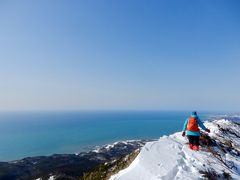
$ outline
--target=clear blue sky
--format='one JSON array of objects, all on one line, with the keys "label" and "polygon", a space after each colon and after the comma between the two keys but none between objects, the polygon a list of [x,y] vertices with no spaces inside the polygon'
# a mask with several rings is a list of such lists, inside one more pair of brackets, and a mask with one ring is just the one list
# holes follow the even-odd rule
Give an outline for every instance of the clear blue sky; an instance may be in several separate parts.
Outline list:
[{"label": "clear blue sky", "polygon": [[238,111],[240,106],[240,1],[218,0],[180,0],[94,0],[75,1],[61,0],[43,0],[39,1],[3,0],[0,4],[0,110],[93,110],[98,109],[109,110],[123,109],[136,110],[228,110]]}]

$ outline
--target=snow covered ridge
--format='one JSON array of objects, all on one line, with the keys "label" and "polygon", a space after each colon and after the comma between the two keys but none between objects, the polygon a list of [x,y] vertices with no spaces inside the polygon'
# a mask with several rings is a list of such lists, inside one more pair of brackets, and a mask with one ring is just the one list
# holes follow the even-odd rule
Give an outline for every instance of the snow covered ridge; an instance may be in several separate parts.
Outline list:
[{"label": "snow covered ridge", "polygon": [[149,142],[144,146],[139,154],[129,167],[121,171],[117,174],[111,177],[110,180],[171,180],[182,179],[186,180],[191,179],[240,179],[240,123],[222,119],[204,123],[211,131],[211,133],[202,135],[200,141],[200,151],[189,150],[186,137],[182,137],[180,132],[167,136],[163,136],[157,141]]},{"label": "snow covered ridge", "polygon": [[92,152],[99,153],[104,153],[108,151],[110,151],[114,149],[118,149],[125,148],[128,146],[136,146],[140,147],[144,146],[147,141],[148,140],[126,140],[124,141],[119,141],[112,143],[114,144],[109,144],[102,146],[98,146],[93,150],[92,151]]}]

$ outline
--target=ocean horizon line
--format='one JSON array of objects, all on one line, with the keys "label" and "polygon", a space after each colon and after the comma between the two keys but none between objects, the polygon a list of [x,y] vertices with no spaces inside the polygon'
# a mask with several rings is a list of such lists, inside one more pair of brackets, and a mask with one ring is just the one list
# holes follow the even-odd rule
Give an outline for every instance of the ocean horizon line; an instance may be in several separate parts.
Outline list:
[{"label": "ocean horizon line", "polygon": [[190,110],[181,110],[173,109],[169,110],[165,109],[84,109],[72,110],[64,109],[66,110],[62,110],[58,109],[60,110],[0,110],[0,113],[22,113],[33,112],[40,113],[42,112],[57,113],[79,112],[189,112],[196,111],[200,113],[236,113],[240,113],[240,111],[228,110],[198,110],[194,109]]}]

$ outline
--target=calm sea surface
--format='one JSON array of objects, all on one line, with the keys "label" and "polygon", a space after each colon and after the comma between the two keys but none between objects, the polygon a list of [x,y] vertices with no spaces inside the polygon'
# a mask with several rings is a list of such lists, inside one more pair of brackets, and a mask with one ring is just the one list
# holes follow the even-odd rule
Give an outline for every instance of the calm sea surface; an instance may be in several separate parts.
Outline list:
[{"label": "calm sea surface", "polygon": [[[46,155],[50,155],[54,153],[74,153],[88,150],[97,146],[111,143],[122,140],[141,139],[156,139],[163,135],[167,135],[181,130],[185,119],[189,116],[189,112],[126,112],[123,111],[119,112],[42,112],[0,113],[0,161],[5,161],[18,159],[29,156]],[[209,115],[205,114],[200,114],[200,118],[204,119]]]}]

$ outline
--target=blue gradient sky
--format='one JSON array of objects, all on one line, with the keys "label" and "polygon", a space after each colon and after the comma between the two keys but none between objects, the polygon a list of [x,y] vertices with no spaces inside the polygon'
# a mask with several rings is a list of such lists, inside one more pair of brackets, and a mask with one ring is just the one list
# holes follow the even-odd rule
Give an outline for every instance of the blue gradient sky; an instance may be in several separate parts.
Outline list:
[{"label": "blue gradient sky", "polygon": [[155,0],[150,1],[130,0],[60,1],[56,0],[28,1],[15,0],[11,1],[0,1],[0,110],[80,110],[84,109],[93,110],[97,109],[164,110],[227,110],[238,111],[240,106],[240,1],[202,0],[197,1],[187,0]]}]

